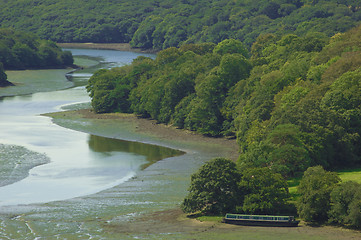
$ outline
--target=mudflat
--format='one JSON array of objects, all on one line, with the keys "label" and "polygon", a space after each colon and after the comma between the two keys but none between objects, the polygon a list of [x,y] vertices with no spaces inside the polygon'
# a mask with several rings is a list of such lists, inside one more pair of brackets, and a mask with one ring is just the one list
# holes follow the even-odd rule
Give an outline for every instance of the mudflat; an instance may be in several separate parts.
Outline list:
[{"label": "mudflat", "polygon": [[[295,228],[279,227],[261,227],[239,226],[221,223],[220,221],[207,221],[203,222],[193,218],[190,218],[180,210],[178,206],[174,206],[174,208],[162,211],[157,211],[149,213],[125,222],[109,222],[102,225],[103,231],[110,235],[119,236],[126,236],[132,238],[136,236],[143,239],[236,239],[298,239],[318,239],[339,240],[360,239],[361,232],[343,228],[327,226],[316,227],[308,226],[301,222],[300,226]],[[194,142],[214,145],[220,147],[224,150],[223,156],[236,160],[238,155],[238,146],[235,139],[216,138],[206,137],[191,131],[184,130],[161,124],[157,124],[154,120],[139,118],[135,115],[118,113],[96,114],[88,109],[84,109],[75,111],[63,112],[51,114],[55,119],[59,113],[60,118],[71,118],[76,115],[83,119],[94,120],[103,122],[116,121],[127,123],[131,122],[135,132],[139,132],[166,141],[181,142]]]}]

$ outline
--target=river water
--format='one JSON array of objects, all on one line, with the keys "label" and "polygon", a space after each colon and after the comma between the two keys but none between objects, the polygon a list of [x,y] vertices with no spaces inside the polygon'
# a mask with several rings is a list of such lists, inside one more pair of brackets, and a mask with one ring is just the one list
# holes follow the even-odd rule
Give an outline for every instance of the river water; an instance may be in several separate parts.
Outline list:
[{"label": "river water", "polygon": [[[151,236],[135,229],[128,233],[134,220],[155,212],[178,208],[187,193],[191,175],[205,162],[212,158],[222,156],[230,151],[221,146],[185,139],[181,141],[173,141],[137,131],[133,124],[114,120],[51,118],[46,117],[41,114],[71,109],[88,108],[90,100],[85,90],[85,86],[90,76],[99,68],[109,68],[129,63],[136,57],[144,54],[104,50],[90,50],[72,49],[73,54],[78,56],[76,64],[88,67],[74,73],[70,81],[65,78],[66,70],[7,71],[9,81],[17,83],[17,87],[0,88],[0,239],[172,239],[171,236],[184,238],[182,231],[168,232],[161,231]],[[120,232],[117,226],[123,226]],[[150,220],[150,227],[155,224]]]},{"label": "river water", "polygon": [[[147,152],[140,153],[136,151],[142,147],[133,147],[131,151],[123,151],[129,148],[129,142],[113,139],[101,138],[80,132],[61,127],[53,123],[50,118],[39,115],[56,111],[61,111],[63,106],[68,106],[75,103],[80,104],[87,104],[90,100],[84,85],[94,70],[101,68],[109,68],[128,64],[140,54],[135,53],[104,50],[92,50],[72,49],[73,55],[97,59],[103,64],[73,74],[73,82],[69,82],[63,74],[46,82],[53,72],[59,73],[59,70],[27,71],[25,76],[22,72],[8,72],[10,82],[13,78],[19,81],[25,81],[21,77],[26,78],[37,79],[41,91],[46,91],[23,96],[5,97],[0,101],[0,144],[22,146],[31,151],[43,154],[49,158],[49,163],[41,165],[31,169],[27,177],[15,183],[0,187],[0,206],[37,203],[42,203],[73,198],[95,193],[122,183],[134,176],[147,161]],[[70,87],[64,90],[50,91],[54,86]],[[97,150],[90,146],[90,142],[94,142],[97,138]],[[6,91],[16,93],[17,87]],[[159,158],[171,156],[175,152],[169,151],[169,156],[159,156]],[[26,91],[26,82],[20,86]],[[150,146],[158,151],[159,146]],[[43,86],[49,84],[53,86]],[[37,86],[32,86],[34,90]]]}]

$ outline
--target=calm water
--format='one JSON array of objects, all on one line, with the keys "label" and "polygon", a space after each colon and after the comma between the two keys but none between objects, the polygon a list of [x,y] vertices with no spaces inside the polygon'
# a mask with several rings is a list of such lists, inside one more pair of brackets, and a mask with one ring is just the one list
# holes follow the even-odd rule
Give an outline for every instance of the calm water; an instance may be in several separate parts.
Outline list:
[{"label": "calm water", "polygon": [[[51,119],[39,115],[42,114],[62,110],[62,107],[71,105],[75,103],[79,105],[87,105],[90,100],[85,90],[84,84],[95,70],[100,68],[108,68],[128,64],[140,54],[135,53],[103,50],[90,50],[72,49],[73,55],[87,56],[97,60],[102,64],[74,73],[73,82],[66,80],[63,70],[21,71],[8,72],[9,80],[19,83],[19,87],[0,89],[0,96],[23,94],[30,90],[37,93],[29,95],[10,97],[3,97],[0,101],[0,144],[23,146],[29,150],[44,154],[49,157],[51,162],[34,168],[30,170],[29,176],[20,181],[0,188],[0,206],[21,204],[40,203],[68,199],[95,193],[115,186],[135,176],[147,163],[178,154],[179,152],[163,147],[100,137],[60,127],[52,123]],[[51,91],[51,89],[68,88],[65,90]]]}]

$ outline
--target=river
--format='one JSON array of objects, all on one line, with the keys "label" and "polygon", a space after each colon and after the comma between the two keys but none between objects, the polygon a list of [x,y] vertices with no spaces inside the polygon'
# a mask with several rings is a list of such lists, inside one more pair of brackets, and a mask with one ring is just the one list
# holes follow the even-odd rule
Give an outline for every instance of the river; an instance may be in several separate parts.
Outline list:
[{"label": "river", "polygon": [[[161,139],[132,130],[132,126],[116,121],[101,121],[85,119],[73,121],[65,120],[55,121],[41,114],[71,109],[88,108],[90,100],[85,88],[88,79],[98,68],[110,68],[130,63],[136,57],[144,54],[106,50],[70,49],[76,57],[77,63],[88,67],[74,73],[70,81],[64,77],[67,70],[35,70],[7,72],[9,80],[16,83],[15,87],[0,89],[0,173],[0,239],[66,239],[86,239],[90,238],[101,239],[127,239],[123,235],[106,230],[105,224],[131,224],[132,220],[145,214],[177,207],[186,194],[190,175],[203,163],[213,157],[222,155],[223,148],[212,145],[188,141],[178,142]],[[129,239],[143,237],[141,233],[134,233]],[[159,161],[150,166],[149,162]],[[153,239],[160,239],[156,234]]]},{"label": "river", "polygon": [[[87,79],[91,74],[83,71],[83,73],[74,73],[73,81],[77,81],[79,86],[57,91],[41,92],[23,96],[5,97],[0,103],[0,135],[1,143],[11,145],[20,145],[32,151],[44,154],[50,159],[49,163],[31,169],[28,177],[20,181],[0,188],[0,205],[12,205],[47,202],[72,198],[95,193],[114,186],[123,182],[134,176],[141,166],[147,162],[145,155],[141,155],[136,152],[136,147],[134,152],[115,151],[95,151],[89,147],[89,134],[66,129],[53,124],[49,118],[38,115],[61,110],[63,106],[78,103],[86,103],[90,101],[84,85],[79,84],[81,79]],[[101,58],[102,67],[113,67],[128,64],[140,54],[125,52],[121,53],[114,51],[86,50],[75,49],[70,51],[75,55],[86,56],[96,58]],[[119,145],[120,150],[122,144],[126,143],[112,138],[107,144]],[[34,77],[44,78],[44,76],[35,71],[26,71]],[[9,79],[18,74],[20,72],[9,72]],[[48,78],[53,70],[40,71],[46,73]],[[69,84],[63,75],[63,84]],[[99,139],[98,144],[104,144]]]}]

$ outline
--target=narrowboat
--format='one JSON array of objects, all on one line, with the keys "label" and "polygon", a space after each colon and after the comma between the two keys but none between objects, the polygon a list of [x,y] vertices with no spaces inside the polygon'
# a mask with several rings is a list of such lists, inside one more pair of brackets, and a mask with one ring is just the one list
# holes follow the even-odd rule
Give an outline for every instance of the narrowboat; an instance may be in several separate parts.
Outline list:
[{"label": "narrowboat", "polygon": [[223,220],[224,223],[249,226],[262,226],[283,227],[297,227],[300,221],[296,221],[294,217],[292,216],[281,216],[259,215],[254,215],[234,214],[226,214],[225,218]]}]

